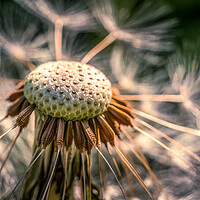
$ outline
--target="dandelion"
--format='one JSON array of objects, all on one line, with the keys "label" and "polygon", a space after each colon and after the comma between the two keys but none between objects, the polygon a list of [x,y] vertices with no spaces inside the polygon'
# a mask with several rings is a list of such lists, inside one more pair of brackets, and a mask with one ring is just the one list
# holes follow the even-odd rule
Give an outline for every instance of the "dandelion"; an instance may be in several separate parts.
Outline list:
[{"label": "dandelion", "polygon": [[[38,114],[44,119],[39,130],[37,138],[37,149],[42,145],[43,150],[55,140],[55,147],[56,157],[53,169],[42,198],[44,199],[53,175],[60,151],[64,141],[67,151],[73,142],[81,154],[81,158],[84,159],[84,151],[90,154],[92,147],[95,147],[102,157],[99,147],[102,141],[105,145],[111,144],[124,162],[136,176],[153,200],[153,198],[148,190],[135,170],[121,152],[115,145],[115,135],[119,136],[119,130],[117,129],[121,124],[133,126],[133,114],[128,104],[120,98],[117,91],[111,92],[111,85],[109,81],[101,72],[90,66],[75,62],[51,62],[38,67],[37,69],[31,72],[27,78],[25,83],[20,83],[17,91],[13,92],[8,96],[7,100],[14,103],[8,110],[7,116],[14,116],[18,115],[16,122],[13,127],[0,136],[3,137],[16,127],[20,127],[20,131],[27,126],[31,114],[34,110],[38,110]],[[85,182],[84,184],[84,189],[85,191]]]},{"label": "dandelion", "polygon": [[[12,140],[8,151],[1,163],[0,174],[4,169],[11,152],[22,132],[32,120],[30,115],[35,114],[35,128],[33,150],[33,156],[27,168],[17,183],[3,194],[2,198],[10,199],[18,187],[17,199],[72,199],[76,198],[87,199],[100,199],[107,198],[110,192],[116,194],[124,199],[135,196],[131,187],[133,175],[145,192],[145,198],[156,199],[163,195],[165,199],[169,199],[164,187],[151,168],[148,161],[137,142],[135,133],[139,133],[156,143],[187,166],[191,176],[198,171],[197,167],[179,153],[162,142],[162,138],[176,146],[189,156],[199,163],[200,157],[188,148],[176,141],[154,125],[155,123],[177,131],[184,132],[200,137],[200,131],[192,128],[181,126],[154,116],[143,111],[133,104],[129,103],[128,100],[180,102],[180,95],[143,95],[143,91],[154,90],[146,84],[141,85],[131,78],[136,76],[138,68],[132,69],[132,64],[140,66],[141,62],[134,57],[134,62],[124,63],[122,51],[116,44],[113,51],[111,60],[112,70],[124,88],[130,83],[133,91],[143,90],[141,95],[121,95],[118,89],[112,84],[105,74],[92,65],[87,63],[96,55],[117,40],[127,42],[132,45],[126,49],[136,48],[146,53],[139,54],[141,59],[148,52],[163,50],[161,46],[165,44],[166,50],[170,50],[171,43],[161,43],[166,39],[164,36],[169,27],[164,23],[141,29],[143,25],[166,14],[166,8],[160,8],[154,17],[150,18],[149,13],[150,4],[144,4],[135,14],[134,20],[122,26],[117,21],[114,12],[113,4],[108,1],[98,7],[98,2],[94,4],[96,14],[90,14],[87,6],[72,6],[61,1],[55,4],[45,1],[19,1],[19,4],[30,9],[54,24],[54,49],[56,61],[44,62],[36,68],[32,57],[28,55],[23,45],[14,46],[14,51],[5,35],[1,41],[1,46],[11,55],[28,66],[31,71],[23,81],[19,81],[15,90],[9,93],[4,100],[9,101],[10,105],[5,116],[0,122],[6,121],[8,117],[15,118],[11,128],[0,135],[0,140],[4,138],[19,128],[18,132]],[[70,30],[68,34],[77,35],[76,31],[91,30],[89,25],[94,16],[98,19],[109,33],[106,37],[83,57],[80,62],[70,60],[71,56],[63,55],[63,36],[66,28]],[[130,155],[134,155],[149,173],[154,187],[141,177]],[[105,171],[107,165],[119,187],[115,190],[114,186],[106,190],[106,178]],[[93,168],[98,168],[99,185],[93,181]],[[36,58],[41,49],[31,41],[28,45],[36,52]],[[147,12],[146,18],[139,20],[142,12]],[[75,18],[80,18],[81,20],[73,20]],[[27,60],[28,64],[22,61]],[[170,27],[173,23],[169,22]]]}]

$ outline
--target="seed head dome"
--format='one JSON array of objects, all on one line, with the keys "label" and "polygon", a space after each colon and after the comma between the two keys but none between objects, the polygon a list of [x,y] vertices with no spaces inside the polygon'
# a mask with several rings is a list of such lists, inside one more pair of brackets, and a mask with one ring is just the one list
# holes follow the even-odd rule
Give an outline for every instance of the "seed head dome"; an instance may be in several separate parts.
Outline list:
[{"label": "seed head dome", "polygon": [[90,65],[77,62],[56,61],[54,62],[49,62],[41,65],[34,70],[27,76],[24,89],[24,94],[27,99],[31,104],[35,104],[37,109],[43,114],[65,119],[66,120],[79,121],[83,119],[89,119],[98,115],[104,112],[110,103],[112,94],[111,89],[111,84],[107,77],[100,71],[94,67]]}]

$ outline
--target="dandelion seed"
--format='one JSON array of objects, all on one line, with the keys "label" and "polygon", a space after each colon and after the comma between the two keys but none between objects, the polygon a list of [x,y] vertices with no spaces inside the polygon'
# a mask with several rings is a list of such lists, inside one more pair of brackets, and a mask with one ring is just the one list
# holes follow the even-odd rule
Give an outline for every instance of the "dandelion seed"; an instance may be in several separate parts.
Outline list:
[{"label": "dandelion seed", "polygon": [[120,85],[123,89],[133,92],[139,92],[140,94],[144,94],[148,93],[153,94],[156,88],[145,81],[141,82],[137,80],[138,75],[143,72],[140,70],[144,70],[144,71],[148,69],[148,65],[142,62],[141,63],[142,57],[146,57],[144,55],[140,57],[141,56],[134,56],[130,50],[130,52],[122,46],[117,46],[113,49],[110,64],[111,62],[112,71]]},{"label": "dandelion seed", "polygon": [[[23,15],[19,15],[19,9],[21,12],[21,8],[16,8],[11,1],[9,5],[1,3],[0,5],[2,14],[1,19],[0,42],[2,48],[10,55],[15,59],[27,66],[31,70],[35,69],[35,65],[31,62],[36,61],[45,61],[45,59],[50,59],[49,53],[48,49],[45,49],[44,46],[47,42],[44,36],[38,33],[39,30],[33,22],[31,22],[31,16],[26,13]],[[13,24],[16,17],[18,19],[17,26]],[[9,17],[6,16],[10,13]]]},{"label": "dandelion seed", "polygon": [[[153,51],[162,50],[166,51],[172,48],[172,44],[167,40],[167,34],[171,28],[176,24],[175,20],[168,20],[167,22],[163,21],[156,24],[156,20],[158,20],[169,13],[169,9],[165,6],[156,5],[152,6],[153,2],[144,2],[141,6],[128,20],[122,17],[121,16],[121,20],[114,3],[115,2],[110,0],[108,1],[95,1],[97,2],[94,7],[97,14],[98,18],[108,32],[115,34],[115,37],[119,39],[130,43],[134,48],[142,50]],[[157,9],[157,6],[159,7],[159,12]],[[150,23],[153,21],[155,24]],[[155,10],[157,10],[155,15]],[[164,38],[166,40],[161,40]]]},{"label": "dandelion seed", "polygon": [[199,49],[194,46],[195,45],[184,43],[182,49],[177,50],[175,54],[170,57],[168,65],[168,70],[171,80],[171,86],[174,91],[181,95],[183,100],[183,104],[182,105],[187,109],[196,117],[197,121],[197,127],[200,114],[199,101],[198,97],[199,95],[199,91],[198,89],[200,84],[199,73],[199,63],[198,59]]},{"label": "dandelion seed", "polygon": [[96,148],[98,152],[105,161],[114,175],[119,185],[121,190],[123,193],[125,199],[127,199],[123,189],[117,177],[116,176],[116,175],[113,170],[109,163],[103,155],[99,150],[100,149]]},{"label": "dandelion seed", "polygon": [[34,2],[29,0],[27,1],[21,0],[17,0],[17,2],[26,7],[27,7],[35,12],[35,14],[39,15],[47,19],[54,24],[58,24],[58,22],[59,22],[70,29],[75,30],[84,30],[93,29],[95,28],[95,24],[90,13],[86,10],[86,5],[81,2],[77,3],[67,2],[63,1],[55,2],[48,2],[43,0],[41,1],[34,1]]}]

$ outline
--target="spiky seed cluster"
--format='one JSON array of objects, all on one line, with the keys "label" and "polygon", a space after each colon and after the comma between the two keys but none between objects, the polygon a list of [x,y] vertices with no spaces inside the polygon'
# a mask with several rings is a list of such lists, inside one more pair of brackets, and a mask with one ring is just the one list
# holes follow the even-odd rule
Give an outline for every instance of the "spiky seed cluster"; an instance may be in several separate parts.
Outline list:
[{"label": "spiky seed cluster", "polygon": [[66,121],[70,120],[74,121],[92,118],[104,112],[107,108],[110,103],[112,94],[111,89],[111,83],[103,73],[97,69],[90,65],[86,64],[82,64],[79,62],[72,62],[61,61],[57,62],[51,62],[43,64],[38,67],[28,75],[25,83],[24,92],[25,96],[31,104],[35,104],[37,108],[42,114],[65,119]]},{"label": "spiky seed cluster", "polygon": [[[109,142],[113,147],[115,144],[115,136],[120,137],[120,125],[134,126],[133,122],[134,116],[130,104],[120,97],[119,91],[113,87],[109,88],[110,84],[109,80],[100,72],[91,66],[81,64],[77,62],[52,62],[43,65],[29,75],[28,76],[28,80],[19,83],[16,90],[8,94],[7,100],[12,103],[8,109],[7,114],[4,119],[10,116],[12,117],[17,116],[16,122],[14,128],[18,126],[20,127],[20,131],[27,126],[31,114],[35,109],[41,118],[42,123],[37,134],[37,145],[38,147],[42,145],[44,149],[55,140],[55,150],[60,149],[64,142],[67,150],[71,146],[73,141],[75,145],[81,153],[85,149],[89,154],[93,146],[99,147],[103,142],[106,146]],[[48,98],[47,102],[51,106],[52,101],[58,102],[64,98],[64,100],[69,93],[72,98],[76,97],[80,103],[78,107],[87,104],[86,118],[80,119],[85,115],[77,115],[78,119],[73,121],[63,116],[59,117],[50,116],[50,114],[46,115],[37,108],[37,104],[42,102],[40,106],[44,105],[44,101]],[[77,83],[84,89],[74,94],[70,89],[74,89],[73,81],[66,80],[70,85],[68,93],[64,90],[60,92],[63,87],[63,82],[57,87],[55,83],[59,83],[60,77],[57,76],[61,73],[61,77],[66,77],[66,71],[70,71],[70,66],[74,65],[76,66],[76,70],[71,69],[73,75],[77,77],[80,71],[82,74],[90,77],[82,81],[86,83]],[[92,73],[96,79],[93,78],[93,83],[100,82],[99,86],[95,85],[94,91],[96,92],[100,91],[100,93],[91,94],[86,92],[89,86],[94,87],[93,85],[87,84],[86,80],[90,79]],[[99,103],[102,112],[90,118],[91,115],[89,106],[96,108],[95,102]],[[65,110],[69,104],[76,112],[77,106],[74,106],[73,101],[70,105],[70,99],[67,105],[64,104],[63,110]],[[29,101],[25,96],[24,90],[30,95]],[[91,104],[88,103],[87,99],[93,97]],[[85,95],[83,99],[79,99],[81,95]],[[44,75],[40,78],[36,78],[42,74]],[[101,102],[104,102],[103,107],[101,107]],[[57,95],[55,99],[52,93]],[[47,114],[49,111],[44,109]],[[51,77],[57,77],[55,80]],[[65,67],[66,63],[70,64]],[[41,86],[38,82],[42,82]],[[35,82],[37,86],[33,86]],[[29,94],[29,90],[33,93]],[[50,75],[50,70],[53,74]],[[29,102],[31,97],[32,102]],[[45,79],[46,83],[42,80]],[[47,83],[51,83],[48,86]],[[30,82],[30,77],[32,78]],[[48,74],[49,80],[47,77]]]}]

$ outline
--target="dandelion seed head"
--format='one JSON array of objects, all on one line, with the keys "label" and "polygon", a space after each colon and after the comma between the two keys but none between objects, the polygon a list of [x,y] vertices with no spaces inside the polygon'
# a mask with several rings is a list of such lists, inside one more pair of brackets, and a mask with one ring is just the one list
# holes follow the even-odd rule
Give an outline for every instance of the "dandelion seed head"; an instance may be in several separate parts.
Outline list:
[{"label": "dandelion seed head", "polygon": [[50,62],[42,65],[28,75],[26,80],[24,93],[29,102],[36,105],[38,110],[40,111],[45,115],[49,115],[53,117],[63,117],[66,121],[71,120],[76,120],[89,119],[100,114],[104,112],[108,106],[111,100],[112,93],[111,92],[111,83],[104,74],[95,68],[91,66],[86,64],[84,65],[78,62]]}]

